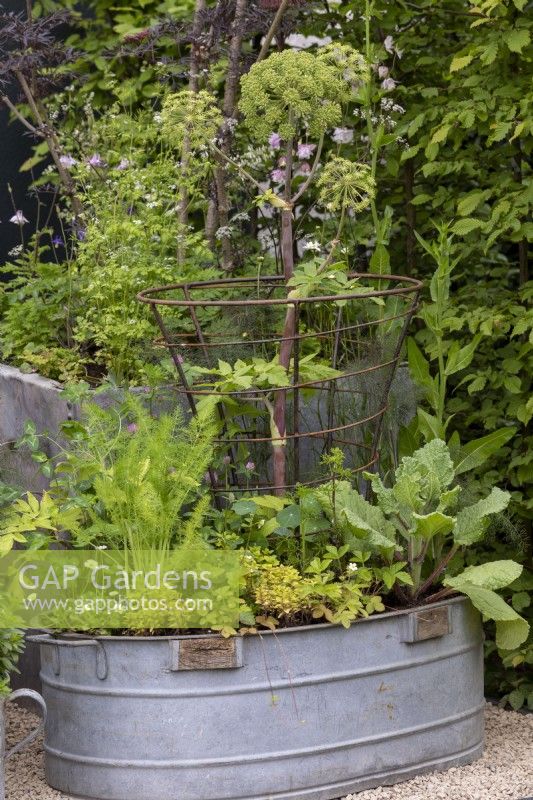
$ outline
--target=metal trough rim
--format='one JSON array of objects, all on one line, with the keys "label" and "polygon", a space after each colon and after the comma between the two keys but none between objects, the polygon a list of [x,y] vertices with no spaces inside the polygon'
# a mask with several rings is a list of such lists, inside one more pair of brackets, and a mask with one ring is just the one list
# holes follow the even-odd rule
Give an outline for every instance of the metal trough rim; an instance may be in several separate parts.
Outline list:
[{"label": "metal trough rim", "polygon": [[[80,644],[84,640],[111,642],[117,641],[122,642],[133,641],[137,642],[181,640],[212,638],[222,638],[220,633],[190,634],[183,634],[156,636],[87,635],[75,633],[54,635],[52,631],[43,628],[43,633],[28,637],[28,640],[43,645],[60,643],[64,646]],[[436,602],[413,606],[408,608],[373,614],[367,617],[358,618],[352,622],[351,626],[374,622],[379,620],[395,618],[419,611],[460,603],[470,603],[469,599],[463,595],[459,595]],[[340,627],[342,626],[329,623],[316,624],[283,628],[273,631],[267,629],[256,634],[246,634],[252,638],[259,636],[276,636],[294,634],[311,631],[318,632]]]}]

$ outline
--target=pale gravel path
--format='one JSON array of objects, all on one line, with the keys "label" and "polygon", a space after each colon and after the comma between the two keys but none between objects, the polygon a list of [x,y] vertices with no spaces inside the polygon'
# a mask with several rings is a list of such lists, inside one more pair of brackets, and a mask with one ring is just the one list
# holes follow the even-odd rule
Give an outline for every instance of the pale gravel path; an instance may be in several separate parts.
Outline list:
[{"label": "pale gravel path", "polygon": [[[521,714],[502,710],[487,704],[486,713],[487,738],[485,754],[481,759],[470,765],[437,773],[431,773],[391,787],[383,787],[351,795],[344,800],[519,800],[526,798],[533,800],[533,714]],[[28,751],[16,755],[7,765],[7,800],[71,800],[73,799],[46,786],[43,775],[41,742],[37,741]],[[32,720],[31,715],[12,706],[8,710],[8,742],[15,738],[20,739],[28,729]]]}]

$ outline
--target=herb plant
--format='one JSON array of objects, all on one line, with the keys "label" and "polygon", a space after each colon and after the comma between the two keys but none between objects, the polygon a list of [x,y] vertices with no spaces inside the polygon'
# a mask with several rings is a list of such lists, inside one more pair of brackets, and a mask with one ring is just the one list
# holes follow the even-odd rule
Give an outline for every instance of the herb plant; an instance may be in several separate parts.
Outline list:
[{"label": "herb plant", "polygon": [[510,650],[524,642],[528,633],[528,623],[493,590],[505,588],[520,576],[523,567],[511,560],[501,560],[468,567],[460,574],[450,572],[454,556],[463,548],[471,546],[483,538],[491,515],[500,513],[508,506],[510,494],[494,487],[488,496],[468,505],[462,500],[463,488],[455,480],[457,472],[448,448],[442,440],[434,439],[408,457],[404,457],[395,472],[393,486],[385,487],[380,477],[373,473],[366,473],[375,495],[375,505],[365,499],[347,482],[343,481],[317,490],[317,497],[344,542],[381,555],[390,566],[400,560],[410,579],[404,587],[397,584],[395,591],[402,603],[417,603],[437,600],[458,592],[466,594],[485,617],[496,621],[496,642],[499,647]]},{"label": "herb plant", "polygon": [[30,493],[3,509],[0,552],[8,553],[16,540],[32,548],[48,547],[54,541],[64,541],[77,548],[105,547],[134,553],[139,550],[149,550],[163,555],[171,548],[192,538],[206,508],[205,500],[201,499],[206,471],[212,458],[211,431],[207,422],[201,427],[195,422],[186,427],[179,409],[154,419],[139,399],[129,396],[122,403],[106,410],[92,404],[86,406],[85,422],[67,421],[62,428],[62,435],[67,437],[68,444],[53,461],[51,486],[39,499]]}]

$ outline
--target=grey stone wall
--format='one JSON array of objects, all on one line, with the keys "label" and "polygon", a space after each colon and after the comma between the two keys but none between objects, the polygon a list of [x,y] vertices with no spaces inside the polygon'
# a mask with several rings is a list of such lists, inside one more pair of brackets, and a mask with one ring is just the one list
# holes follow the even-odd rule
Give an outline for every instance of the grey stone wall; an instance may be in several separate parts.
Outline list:
[{"label": "grey stone wall", "polygon": [[[46,488],[46,479],[39,471],[38,464],[32,461],[27,452],[18,452],[13,446],[15,440],[23,434],[25,420],[33,420],[39,433],[49,432],[52,436],[56,434],[61,422],[72,417],[74,412],[71,404],[60,397],[61,388],[60,384],[33,373],[26,374],[15,368],[5,365],[0,365],[0,479],[7,483],[23,487],[34,492]],[[54,445],[43,438],[43,449],[51,456],[54,451]]]}]

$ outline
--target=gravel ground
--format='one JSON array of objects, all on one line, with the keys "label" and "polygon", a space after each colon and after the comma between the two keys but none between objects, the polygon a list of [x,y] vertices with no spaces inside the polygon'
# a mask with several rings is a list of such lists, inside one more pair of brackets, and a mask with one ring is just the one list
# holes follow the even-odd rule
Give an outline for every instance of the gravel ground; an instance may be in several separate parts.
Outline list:
[{"label": "gravel ground", "polygon": [[[533,718],[533,714],[521,714],[502,710],[487,704],[486,713],[487,737],[485,755],[474,764],[459,768],[452,768],[444,772],[436,772],[390,787],[382,787],[349,796],[346,800],[450,800],[533,800]],[[7,800],[73,800],[67,796],[46,786],[43,775],[41,741],[37,741],[30,749],[13,757],[7,764]],[[22,738],[35,721],[31,714],[12,705],[8,706],[8,743]]]}]

